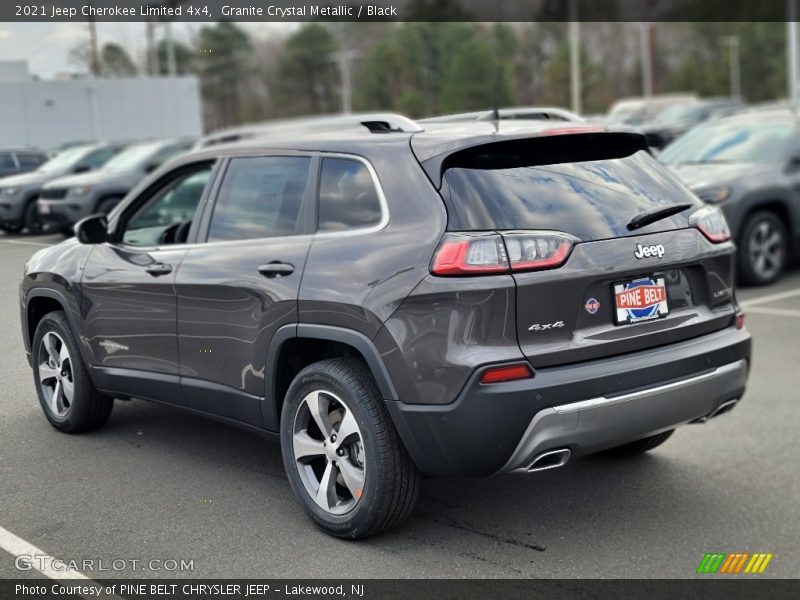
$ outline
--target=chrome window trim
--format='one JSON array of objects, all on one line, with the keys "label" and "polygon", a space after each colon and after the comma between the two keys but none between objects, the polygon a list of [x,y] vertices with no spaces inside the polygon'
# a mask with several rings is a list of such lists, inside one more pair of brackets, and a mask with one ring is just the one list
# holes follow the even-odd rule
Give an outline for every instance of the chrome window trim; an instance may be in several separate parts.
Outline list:
[{"label": "chrome window trim", "polygon": [[[376,171],[372,164],[364,157],[359,155],[346,153],[332,152],[319,152],[320,158],[324,161],[325,158],[337,158],[353,160],[361,163],[366,166],[376,190],[381,210],[381,217],[378,223],[369,226],[339,231],[323,232],[319,231],[319,219],[318,215],[319,203],[319,178],[317,184],[318,189],[316,194],[317,204],[317,229],[314,234],[314,239],[325,239],[343,237],[349,237],[374,233],[382,230],[389,224],[389,212],[388,205],[384,191]],[[320,176],[322,169],[322,164],[320,164]]]}]

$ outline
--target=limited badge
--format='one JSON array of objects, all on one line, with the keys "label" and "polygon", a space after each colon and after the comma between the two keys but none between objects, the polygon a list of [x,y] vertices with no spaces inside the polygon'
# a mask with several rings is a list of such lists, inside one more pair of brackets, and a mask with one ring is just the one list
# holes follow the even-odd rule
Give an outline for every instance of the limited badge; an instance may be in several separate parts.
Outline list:
[{"label": "limited badge", "polygon": [[600,302],[595,298],[590,298],[586,303],[584,308],[588,314],[593,315],[597,313],[600,307]]}]

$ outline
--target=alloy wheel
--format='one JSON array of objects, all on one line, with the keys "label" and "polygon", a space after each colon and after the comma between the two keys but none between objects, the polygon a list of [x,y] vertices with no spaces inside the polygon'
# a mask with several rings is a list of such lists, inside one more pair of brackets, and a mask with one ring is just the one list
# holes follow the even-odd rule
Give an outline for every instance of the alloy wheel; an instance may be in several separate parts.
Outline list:
[{"label": "alloy wheel", "polygon": [[295,415],[292,440],[295,465],[307,492],[319,507],[331,514],[340,515],[352,511],[362,497],[366,473],[366,465],[362,435],[353,413],[342,399],[327,390],[315,390],[306,395],[300,403]]},{"label": "alloy wheel", "polygon": [[750,234],[747,245],[750,263],[755,274],[762,280],[766,281],[771,279],[777,275],[783,267],[786,251],[784,238],[782,234],[773,223],[766,219],[758,222],[753,228]]},{"label": "alloy wheel", "polygon": [[59,417],[65,417],[71,409],[74,393],[74,381],[71,358],[67,346],[62,338],[55,332],[49,331],[42,338],[38,354],[38,374],[41,390],[47,406],[53,415]]}]

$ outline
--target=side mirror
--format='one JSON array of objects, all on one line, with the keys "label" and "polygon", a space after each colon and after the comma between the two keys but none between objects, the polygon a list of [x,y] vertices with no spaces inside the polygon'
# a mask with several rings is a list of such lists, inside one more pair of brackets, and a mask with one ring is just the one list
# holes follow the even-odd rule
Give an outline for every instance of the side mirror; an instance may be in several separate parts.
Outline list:
[{"label": "side mirror", "polygon": [[91,170],[91,167],[87,165],[78,165],[74,167],[73,172],[74,173],[76,174],[88,172]]},{"label": "side mirror", "polygon": [[108,241],[107,219],[105,215],[99,214],[87,216],[76,224],[74,229],[76,237],[81,244],[100,244]]}]

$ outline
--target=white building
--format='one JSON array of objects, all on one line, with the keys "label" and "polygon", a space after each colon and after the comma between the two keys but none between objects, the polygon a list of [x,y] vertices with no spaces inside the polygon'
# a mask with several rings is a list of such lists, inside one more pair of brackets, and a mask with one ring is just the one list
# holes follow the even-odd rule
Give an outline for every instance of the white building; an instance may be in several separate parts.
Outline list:
[{"label": "white building", "polygon": [[91,78],[41,81],[30,79],[25,62],[0,63],[0,146],[32,146],[52,148],[71,141],[141,139],[152,137],[191,136],[200,135],[203,130],[198,80],[193,77],[143,77],[100,79]]}]

